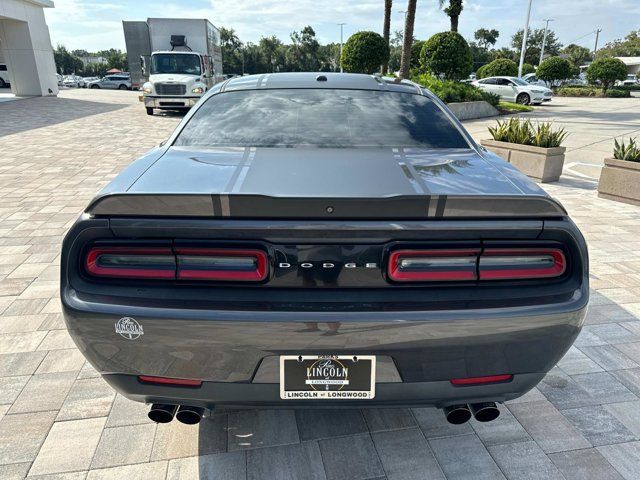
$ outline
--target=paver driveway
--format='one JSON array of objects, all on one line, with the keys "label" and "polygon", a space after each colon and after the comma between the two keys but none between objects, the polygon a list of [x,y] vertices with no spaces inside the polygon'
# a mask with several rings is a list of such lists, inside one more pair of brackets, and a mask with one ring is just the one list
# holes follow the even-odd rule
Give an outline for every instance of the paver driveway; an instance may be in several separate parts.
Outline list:
[{"label": "paver driveway", "polygon": [[[116,395],[83,360],[63,328],[58,297],[59,248],[62,236],[92,195],[135,157],[167,136],[180,118],[168,115],[147,117],[132,92],[63,91],[58,98],[39,98],[0,103],[0,479],[68,472],[56,478],[247,478],[334,479],[493,478],[640,479],[640,216],[640,208],[598,199],[591,183],[574,178],[544,188],[562,200],[587,237],[591,251],[593,298],[586,325],[576,344],[540,386],[522,398],[502,407],[502,416],[491,424],[448,425],[439,411],[430,408],[407,410],[263,410],[222,412],[192,428],[176,422],[158,426],[146,419],[146,408]],[[477,137],[485,136],[480,121],[470,125]]]}]

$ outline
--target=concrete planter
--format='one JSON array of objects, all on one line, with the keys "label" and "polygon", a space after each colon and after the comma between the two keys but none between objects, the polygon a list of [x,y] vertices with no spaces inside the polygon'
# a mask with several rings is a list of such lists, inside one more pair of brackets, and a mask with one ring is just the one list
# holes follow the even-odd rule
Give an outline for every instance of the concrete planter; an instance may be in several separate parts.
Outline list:
[{"label": "concrete planter", "polygon": [[448,107],[459,120],[466,120],[489,117],[498,115],[500,113],[491,105],[485,101],[473,101],[471,102],[456,102],[447,104]]},{"label": "concrete planter", "polygon": [[545,148],[511,143],[486,139],[481,141],[482,145],[503,158],[513,165],[526,175],[540,182],[553,182],[558,181],[562,172],[563,168],[566,147]]},{"label": "concrete planter", "polygon": [[598,185],[598,195],[603,198],[614,200],[635,205],[640,205],[640,162],[634,162],[609,158],[604,160],[604,166],[602,170]]}]

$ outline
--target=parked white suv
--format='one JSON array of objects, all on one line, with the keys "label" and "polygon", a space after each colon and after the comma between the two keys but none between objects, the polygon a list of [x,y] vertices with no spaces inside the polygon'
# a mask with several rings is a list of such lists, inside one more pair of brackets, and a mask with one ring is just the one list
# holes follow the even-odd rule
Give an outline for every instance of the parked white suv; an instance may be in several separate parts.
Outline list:
[{"label": "parked white suv", "polygon": [[540,104],[544,101],[552,101],[553,92],[548,88],[537,85],[531,85],[522,79],[517,77],[499,76],[495,77],[490,77],[479,80],[473,81],[472,84],[485,91],[499,95],[502,101],[514,102],[526,105],[531,104]]},{"label": "parked white suv", "polygon": [[0,88],[8,87],[10,82],[9,79],[8,70],[6,64],[4,64],[0,63]]}]

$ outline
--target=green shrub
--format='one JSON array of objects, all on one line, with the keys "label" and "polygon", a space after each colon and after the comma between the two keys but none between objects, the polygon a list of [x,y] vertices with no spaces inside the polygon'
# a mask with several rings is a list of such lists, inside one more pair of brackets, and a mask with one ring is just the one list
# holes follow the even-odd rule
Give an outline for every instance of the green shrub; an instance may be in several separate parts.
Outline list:
[{"label": "green shrub", "polygon": [[471,49],[463,37],[455,31],[437,33],[426,41],[422,48],[420,56],[421,66],[427,71],[438,76],[443,76],[447,79],[452,80],[457,80],[465,78],[472,72],[473,66],[473,61]]},{"label": "green shrub", "polygon": [[535,73],[535,71],[536,71],[534,66],[528,63],[524,63],[523,66],[522,74],[523,76],[528,74],[531,73]]},{"label": "green shrub", "polygon": [[444,102],[449,103],[475,101],[486,101],[495,107],[499,102],[499,96],[483,91],[472,85],[450,80],[441,80],[430,74],[414,74],[410,79],[428,89]]},{"label": "green shrub", "polygon": [[605,91],[614,84],[616,80],[624,80],[627,74],[626,65],[620,60],[616,58],[599,58],[590,64],[586,72],[587,81],[592,84],[599,82]]},{"label": "green shrub", "polygon": [[620,90],[635,91],[640,91],[640,85],[622,85],[620,86],[616,86],[615,88]]},{"label": "green shrub", "polygon": [[502,122],[498,121],[496,127],[487,127],[494,140],[504,142],[548,148],[559,147],[569,134],[562,128],[554,130],[550,122],[539,123],[534,126],[530,120],[523,120],[517,117],[514,117],[510,119]]},{"label": "green shrub", "polygon": [[618,89],[617,87],[605,91],[603,96],[610,98],[629,98],[631,95],[629,90]]},{"label": "green shrub", "polygon": [[345,71],[349,72],[364,73],[372,73],[388,60],[390,54],[389,47],[382,36],[377,33],[369,31],[362,31],[354,34],[348,39],[344,46],[341,58],[342,65]]},{"label": "green shrub", "polygon": [[514,113],[529,112],[534,110],[533,106],[514,103],[510,102],[500,101],[498,107],[502,112],[507,113]]},{"label": "green shrub", "polygon": [[621,87],[617,87],[604,91],[601,87],[587,86],[572,86],[570,87],[564,87],[558,88],[555,92],[556,95],[561,96],[586,97],[597,97],[620,98],[627,98],[631,96],[630,91]]},{"label": "green shrub", "polygon": [[614,141],[614,158],[622,160],[627,160],[636,162],[640,162],[640,145],[636,144],[635,138],[629,138],[629,143],[626,145],[623,138],[619,143],[615,138]]},{"label": "green shrub", "polygon": [[420,57],[423,46],[427,42],[423,41],[416,41],[412,44],[411,51],[410,68],[415,69],[420,67]]},{"label": "green shrub", "polygon": [[518,65],[510,59],[503,58],[499,58],[479,68],[477,72],[477,77],[478,79],[495,76],[517,76],[518,72]]},{"label": "green shrub", "polygon": [[549,83],[552,87],[560,84],[570,78],[574,72],[571,63],[567,60],[557,56],[555,57],[550,57],[544,60],[539,66],[536,72],[537,78]]}]

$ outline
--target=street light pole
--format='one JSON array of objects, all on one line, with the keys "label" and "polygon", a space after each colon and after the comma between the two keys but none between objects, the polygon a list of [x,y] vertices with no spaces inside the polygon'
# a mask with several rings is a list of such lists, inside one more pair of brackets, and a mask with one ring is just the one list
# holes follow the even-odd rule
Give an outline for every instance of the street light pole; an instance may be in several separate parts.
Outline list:
[{"label": "street light pole", "polygon": [[343,26],[347,24],[345,23],[338,23],[337,25],[341,26],[340,27],[340,48],[339,55],[340,73],[343,73],[342,59],[343,39]]},{"label": "street light pole", "polygon": [[597,48],[598,44],[599,34],[602,30],[601,28],[598,28],[595,33],[596,33],[595,45],[594,50],[594,58],[596,53],[597,52]]},{"label": "street light pole", "polygon": [[525,27],[523,32],[523,36],[521,48],[520,60],[519,62],[518,77],[522,77],[522,73],[525,55],[529,24],[531,8],[532,4],[532,0],[529,0],[526,20]]},{"label": "street light pole", "polygon": [[549,22],[555,20],[553,19],[543,19],[546,23],[543,37],[543,41],[538,66],[542,63],[543,59],[545,46],[546,44],[546,40],[548,29]]}]

